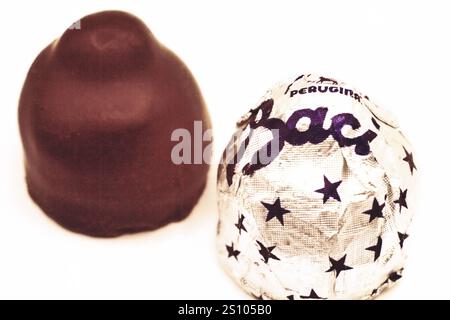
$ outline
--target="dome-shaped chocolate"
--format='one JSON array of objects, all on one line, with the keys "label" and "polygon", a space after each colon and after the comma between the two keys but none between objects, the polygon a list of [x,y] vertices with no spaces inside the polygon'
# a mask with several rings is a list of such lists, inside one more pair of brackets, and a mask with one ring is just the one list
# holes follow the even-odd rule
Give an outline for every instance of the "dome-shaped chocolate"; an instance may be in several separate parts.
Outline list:
[{"label": "dome-shaped chocolate", "polygon": [[158,42],[144,24],[137,18],[124,12],[108,11],[90,15],[81,19],[77,28],[71,28],[39,54],[30,69],[22,91],[19,106],[19,123],[25,154],[26,179],[31,197],[54,220],[68,229],[89,235],[107,237],[157,228],[187,216],[205,188],[208,164],[174,164],[171,158],[171,150],[177,142],[170,141],[174,129],[184,128],[193,133],[194,121],[202,121],[203,130],[210,128],[210,121],[200,92],[190,72],[180,59]]}]

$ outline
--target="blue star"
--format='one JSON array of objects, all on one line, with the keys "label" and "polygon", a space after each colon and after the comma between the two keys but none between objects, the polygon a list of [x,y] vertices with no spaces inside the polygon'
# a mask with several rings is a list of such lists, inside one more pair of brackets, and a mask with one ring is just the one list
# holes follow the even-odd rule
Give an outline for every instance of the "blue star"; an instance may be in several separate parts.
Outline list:
[{"label": "blue star", "polygon": [[399,208],[400,213],[401,213],[402,207],[408,208],[406,200],[407,192],[409,190],[405,189],[403,192],[401,188],[400,187],[400,192],[399,199],[395,200],[394,203],[398,203],[400,207]]},{"label": "blue star", "polygon": [[283,226],[284,224],[283,215],[290,212],[290,211],[286,209],[281,207],[280,198],[278,197],[273,204],[262,202],[261,202],[263,205],[268,211],[267,215],[266,222],[271,220],[272,218],[276,217]]},{"label": "blue star", "polygon": [[329,272],[336,271],[336,278],[339,276],[340,272],[353,269],[353,268],[346,265],[345,266],[346,255],[343,256],[343,257],[338,260],[332,259],[334,258],[329,257],[329,260],[332,265],[331,266],[326,272]]},{"label": "blue star", "polygon": [[376,218],[383,218],[383,214],[382,210],[384,209],[385,205],[385,203],[384,203],[380,205],[377,200],[378,199],[374,198],[372,206],[372,208],[362,213],[370,215],[370,219],[369,222],[370,222]]},{"label": "blue star", "polygon": [[275,246],[265,247],[262,243],[257,240],[256,242],[260,247],[259,253],[260,253],[263,258],[264,263],[268,263],[269,259],[281,260],[271,252],[275,249]]},{"label": "blue star", "polygon": [[342,181],[338,181],[333,183],[330,182],[324,174],[324,187],[314,191],[323,194],[323,203],[325,203],[330,197],[340,202],[341,200],[337,190]]},{"label": "blue star", "polygon": [[410,154],[403,146],[404,152],[405,150],[406,155],[402,160],[406,161],[410,167],[411,175],[413,174],[413,170],[416,169],[417,171],[417,169],[414,162],[413,157],[412,151]]}]

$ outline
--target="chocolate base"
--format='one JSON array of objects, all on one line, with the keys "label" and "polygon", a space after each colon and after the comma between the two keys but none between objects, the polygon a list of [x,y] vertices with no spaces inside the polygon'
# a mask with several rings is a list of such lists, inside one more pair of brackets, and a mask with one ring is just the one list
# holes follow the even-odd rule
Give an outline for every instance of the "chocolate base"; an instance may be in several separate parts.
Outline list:
[{"label": "chocolate base", "polygon": [[194,121],[202,121],[203,131],[210,128],[209,117],[200,92],[192,75],[180,59],[158,42],[144,24],[133,16],[123,12],[109,11],[86,16],[80,20],[80,29],[69,29],[58,39],[41,52],[29,70],[19,102],[19,122],[25,157],[26,179],[30,195],[48,216],[69,230],[97,237],[112,237],[135,232],[155,229],[186,217],[198,200],[205,186],[208,164],[174,164],[171,158],[172,148],[179,142],[170,140],[174,129],[185,128],[194,136]]}]

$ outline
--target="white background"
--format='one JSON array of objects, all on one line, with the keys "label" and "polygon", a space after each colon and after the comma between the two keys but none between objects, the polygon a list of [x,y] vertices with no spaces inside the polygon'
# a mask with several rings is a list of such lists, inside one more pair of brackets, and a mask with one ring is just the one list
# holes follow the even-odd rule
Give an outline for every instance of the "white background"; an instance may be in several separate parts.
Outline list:
[{"label": "white background", "polygon": [[414,157],[420,172],[421,191],[415,195],[418,201],[415,223],[408,241],[409,257],[402,282],[380,298],[393,299],[420,298],[450,298],[448,268],[450,261],[449,247],[450,227],[449,122],[450,49],[449,45],[450,9],[444,1],[150,1],[39,1],[1,1],[0,15],[1,55],[0,72],[0,298],[130,298],[231,299],[248,298],[224,273],[217,262],[214,242],[217,216],[215,192],[216,165],[211,168],[208,188],[188,219],[156,231],[106,240],[91,238],[66,231],[47,218],[27,195],[24,178],[22,149],[18,131],[17,116],[18,97],[29,66],[40,51],[63,32],[70,24],[87,14],[106,9],[121,9],[135,14],[145,22],[160,41],[177,53],[191,69],[201,87],[212,118],[215,132],[215,152],[220,153],[233,131],[235,121],[258,101],[259,97],[273,84],[303,73],[314,73],[337,78],[357,87],[397,117],[404,132],[415,148]]}]

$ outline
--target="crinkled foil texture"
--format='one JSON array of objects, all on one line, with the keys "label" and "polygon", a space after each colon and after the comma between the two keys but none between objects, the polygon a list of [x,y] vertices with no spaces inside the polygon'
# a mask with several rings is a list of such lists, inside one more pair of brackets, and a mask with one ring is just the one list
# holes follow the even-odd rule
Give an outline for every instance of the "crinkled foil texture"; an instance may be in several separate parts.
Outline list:
[{"label": "crinkled foil texture", "polygon": [[[405,259],[404,249],[408,244],[408,229],[412,216],[411,208],[416,172],[411,147],[391,116],[355,89],[333,79],[312,75],[303,75],[289,83],[281,84],[268,91],[261,101],[238,121],[236,132],[224,153],[223,163],[219,166],[217,183],[219,216],[217,243],[220,260],[228,273],[245,291],[257,298],[272,299],[360,299],[370,298],[396,283],[401,276]],[[370,130],[377,135],[369,142],[370,150],[367,154],[356,154],[355,145],[341,146],[338,140],[330,136],[320,143],[307,142],[301,145],[293,145],[286,142],[280,153],[267,165],[249,174],[244,172],[254,153],[274,137],[271,131],[264,127],[253,128],[252,136],[248,139],[251,128],[249,121],[252,114],[256,114],[255,120],[262,117],[261,103],[270,100],[274,101],[269,117],[279,119],[285,123],[296,110],[324,108],[328,109],[322,128],[330,128],[333,116],[350,113],[360,122],[360,128],[343,127],[341,131],[344,137],[357,137]],[[305,116],[296,123],[296,129],[301,132],[309,129],[311,121]],[[242,144],[247,147],[233,168],[229,166]],[[325,177],[332,186],[326,189]],[[316,91],[308,89],[315,86]]]}]

